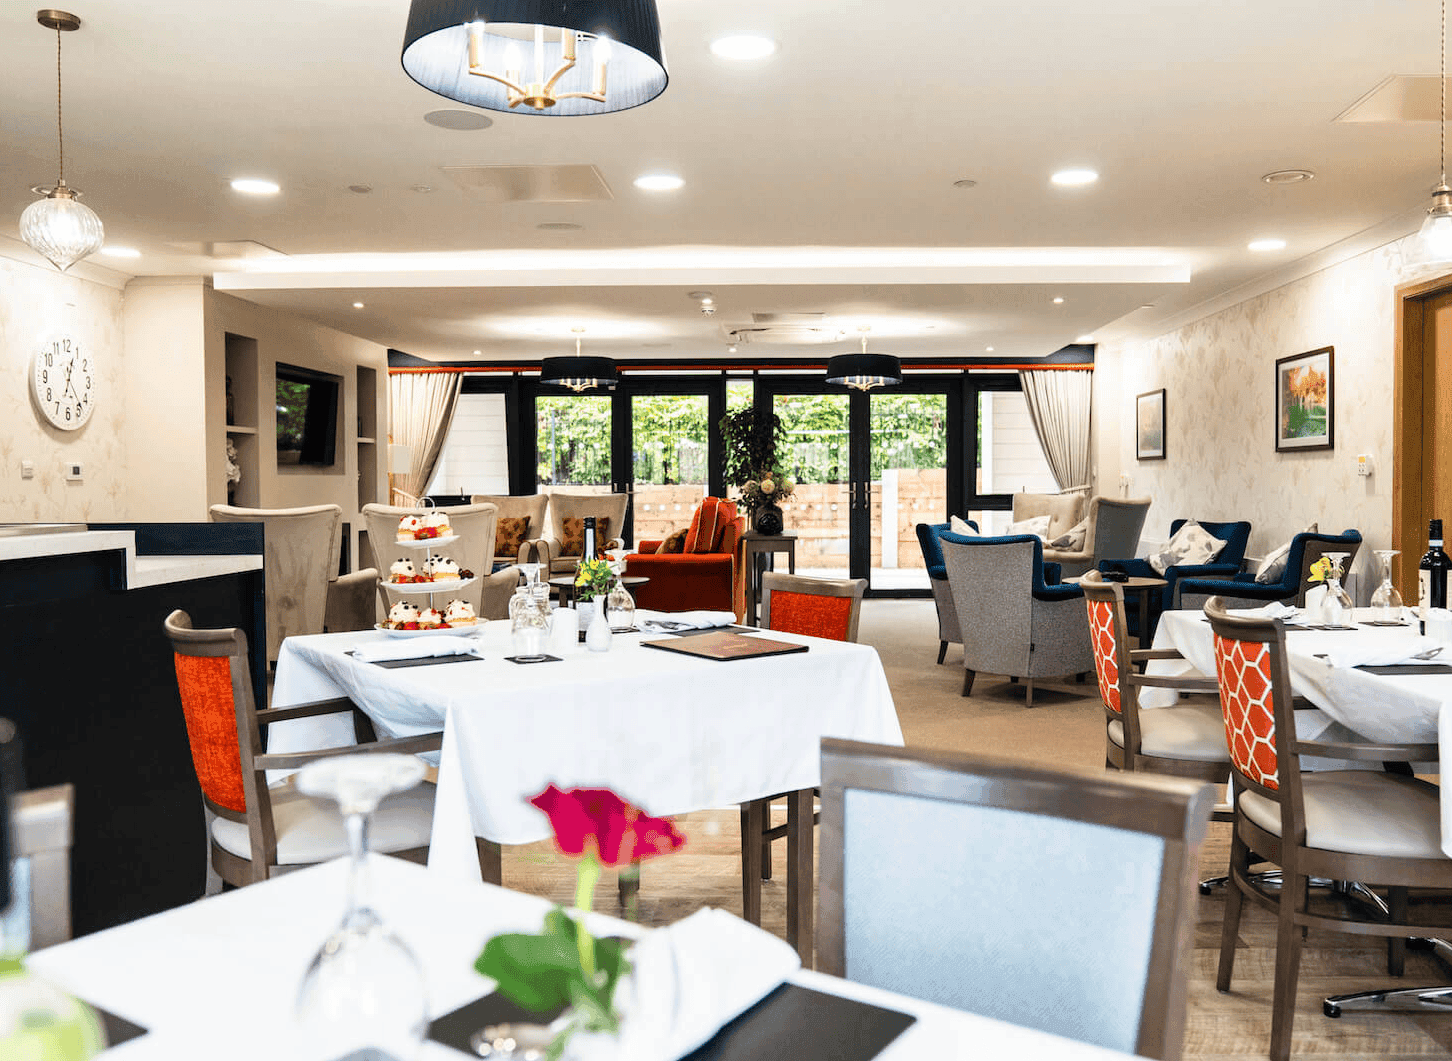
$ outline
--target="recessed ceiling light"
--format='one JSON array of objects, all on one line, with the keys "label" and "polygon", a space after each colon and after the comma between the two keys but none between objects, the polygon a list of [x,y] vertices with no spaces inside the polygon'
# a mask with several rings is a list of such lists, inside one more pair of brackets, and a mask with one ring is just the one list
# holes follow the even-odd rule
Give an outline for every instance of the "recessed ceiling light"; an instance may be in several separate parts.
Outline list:
[{"label": "recessed ceiling light", "polygon": [[348,186],[348,190],[354,194],[363,195],[370,194],[373,190],[372,185],[362,184],[353,184]]},{"label": "recessed ceiling light", "polygon": [[547,231],[574,231],[581,230],[584,226],[578,223],[559,221],[553,221],[549,222],[542,222],[536,225],[538,230]]},{"label": "recessed ceiling light", "polygon": [[953,181],[953,187],[961,190],[965,190],[973,188],[977,186],[978,182],[973,179],[964,178]]},{"label": "recessed ceiling light", "polygon": [[1060,186],[1080,186],[1095,183],[1099,178],[1098,173],[1094,170],[1082,168],[1060,170],[1051,176],[1051,183]]},{"label": "recessed ceiling light", "polygon": [[1287,245],[1285,240],[1276,238],[1263,238],[1254,240],[1247,244],[1247,249],[1256,252],[1266,252],[1284,249]]},{"label": "recessed ceiling light", "polygon": [[726,36],[718,38],[711,43],[710,50],[717,57],[733,61],[749,61],[763,59],[775,53],[778,45],[772,39],[756,35],[743,34]]},{"label": "recessed ceiling light", "polygon": [[100,254],[112,257],[133,259],[141,257],[141,253],[138,249],[122,246],[105,246],[101,248]]},{"label": "recessed ceiling light", "polygon": [[412,186],[411,190],[417,193],[424,194],[428,194],[433,192],[434,188],[428,185],[421,184]]},{"label": "recessed ceiling light", "polygon": [[633,183],[639,189],[649,191],[672,191],[680,189],[684,184],[683,179],[675,174],[665,173],[656,173],[643,175],[635,179]]},{"label": "recessed ceiling light", "polygon": [[736,353],[738,349],[736,345],[731,345],[727,347],[728,353],[732,353],[732,354]]},{"label": "recessed ceiling light", "polygon": [[1095,337],[1091,334],[1087,334],[1076,337],[1075,342],[1077,344],[1090,344],[1095,342]]},{"label": "recessed ceiling light", "polygon": [[1276,185],[1300,183],[1312,180],[1315,176],[1314,172],[1306,169],[1287,169],[1270,172],[1262,176],[1262,181],[1266,183]]},{"label": "recessed ceiling light", "polygon": [[989,353],[994,352],[995,348],[991,345],[985,347],[985,351]]},{"label": "recessed ceiling light", "polygon": [[352,304],[354,309],[360,309],[364,308],[365,304],[359,301],[356,301]]},{"label": "recessed ceiling light", "polygon": [[276,183],[270,180],[246,178],[231,179],[230,185],[233,190],[244,194],[261,195],[273,195],[279,193],[281,187]]},{"label": "recessed ceiling light", "polygon": [[473,351],[473,356],[479,356],[482,354],[482,350],[477,349]]},{"label": "recessed ceiling light", "polygon": [[448,130],[467,131],[487,129],[493,124],[492,119],[476,111],[469,111],[457,109],[440,109],[425,114],[423,120],[430,125]]},{"label": "recessed ceiling light", "polygon": [[1062,296],[1055,296],[1052,301],[1055,305],[1063,304],[1065,300]]}]

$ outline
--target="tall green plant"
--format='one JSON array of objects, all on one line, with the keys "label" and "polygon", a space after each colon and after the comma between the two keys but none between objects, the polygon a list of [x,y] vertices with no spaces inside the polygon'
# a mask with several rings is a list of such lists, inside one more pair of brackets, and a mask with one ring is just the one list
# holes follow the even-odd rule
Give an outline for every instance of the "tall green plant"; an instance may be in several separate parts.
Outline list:
[{"label": "tall green plant", "polygon": [[720,422],[724,455],[725,478],[728,485],[740,487],[757,476],[762,470],[775,467],[779,448],[784,444],[786,436],[785,426],[775,412],[759,416],[756,406],[752,405],[726,414]]}]

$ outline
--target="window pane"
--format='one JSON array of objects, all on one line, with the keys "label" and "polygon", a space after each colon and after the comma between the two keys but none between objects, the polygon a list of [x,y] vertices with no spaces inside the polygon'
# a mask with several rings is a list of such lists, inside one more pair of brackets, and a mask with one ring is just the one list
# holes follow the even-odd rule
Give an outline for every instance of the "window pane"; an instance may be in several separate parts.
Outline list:
[{"label": "window pane", "polygon": [[915,528],[918,522],[936,523],[946,521],[947,396],[942,394],[871,394],[870,399],[871,514],[871,586],[876,589],[930,588]]},{"label": "window pane", "polygon": [[611,398],[607,396],[541,396],[536,400],[538,465],[537,482],[540,486],[561,485],[603,486],[608,492],[611,482]]},{"label": "window pane", "polygon": [[797,534],[796,561],[798,572],[841,577],[849,567],[849,462],[848,399],[847,395],[777,395],[773,407],[786,428],[787,442],[781,456],[786,473],[798,483],[793,497],[782,505],[786,532]]},{"label": "window pane", "polygon": [[1026,400],[1021,392],[986,392],[980,392],[978,414],[979,446],[979,466],[977,470],[977,493],[981,495],[1021,492],[1057,492],[1059,487],[1045,459],[1028,411]]},{"label": "window pane", "polygon": [[505,409],[505,394],[460,394],[450,430],[426,494],[509,494],[508,447],[509,443]]},{"label": "window pane", "polygon": [[700,500],[706,495],[708,482],[708,398],[704,395],[639,395],[631,398],[634,485],[635,541],[663,539],[673,531],[687,526]]}]

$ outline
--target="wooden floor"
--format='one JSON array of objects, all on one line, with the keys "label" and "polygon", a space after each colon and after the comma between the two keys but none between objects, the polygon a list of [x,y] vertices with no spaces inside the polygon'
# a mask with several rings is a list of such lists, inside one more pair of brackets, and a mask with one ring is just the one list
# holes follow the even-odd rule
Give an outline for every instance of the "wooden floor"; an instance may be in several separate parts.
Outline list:
[{"label": "wooden floor", "polygon": [[[1092,685],[1053,684],[1041,695],[1042,707],[1024,709],[1021,687],[981,678],[972,698],[959,698],[962,672],[953,651],[942,668],[932,664],[936,649],[931,602],[868,601],[864,606],[862,639],[879,647],[908,743],[1014,753],[1021,749],[1043,760],[1092,767],[1102,763],[1102,710]],[[1347,1014],[1335,1020],[1322,1016],[1321,1000],[1324,995],[1387,986],[1384,944],[1337,934],[1313,931],[1304,950],[1292,1055],[1347,1059],[1452,1057],[1452,1013],[1425,1015]],[[1221,890],[1199,898],[1191,964],[1185,1058],[1200,1061],[1267,1056],[1275,949],[1275,927],[1270,915],[1247,903],[1231,993],[1219,994],[1214,985],[1224,903]],[[638,916],[647,925],[668,924],[706,905],[740,913],[739,824],[734,808],[686,815],[677,820],[689,838],[685,850],[643,866]],[[568,904],[573,900],[574,865],[546,843],[504,849],[504,885]],[[785,937],[785,842],[776,843],[777,876],[763,885],[763,928]],[[1452,983],[1452,975],[1424,953],[1411,952],[1401,987]],[[1229,825],[1213,823],[1201,859],[1203,877],[1223,872],[1229,849]],[[613,879],[606,875],[597,890],[596,909],[620,915]],[[777,805],[777,818],[784,821],[784,805]]]}]

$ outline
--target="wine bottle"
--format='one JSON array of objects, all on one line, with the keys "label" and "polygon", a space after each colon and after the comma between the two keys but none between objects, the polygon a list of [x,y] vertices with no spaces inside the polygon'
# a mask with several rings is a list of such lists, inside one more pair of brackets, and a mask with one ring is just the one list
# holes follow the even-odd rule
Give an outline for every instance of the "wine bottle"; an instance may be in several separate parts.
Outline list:
[{"label": "wine bottle", "polygon": [[593,559],[597,558],[596,539],[596,518],[592,516],[585,516],[584,521],[584,544],[583,559]]},{"label": "wine bottle", "polygon": [[1447,605],[1447,590],[1448,572],[1452,567],[1452,561],[1443,549],[1443,520],[1434,519],[1429,522],[1428,547],[1419,564],[1419,611],[1424,630],[1430,608],[1445,609]]}]

